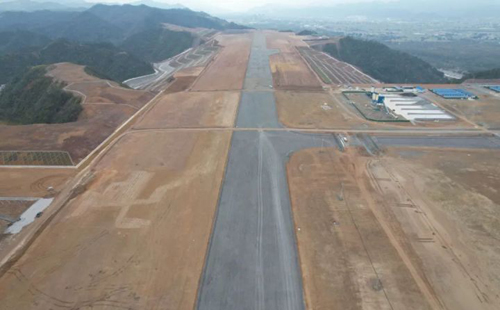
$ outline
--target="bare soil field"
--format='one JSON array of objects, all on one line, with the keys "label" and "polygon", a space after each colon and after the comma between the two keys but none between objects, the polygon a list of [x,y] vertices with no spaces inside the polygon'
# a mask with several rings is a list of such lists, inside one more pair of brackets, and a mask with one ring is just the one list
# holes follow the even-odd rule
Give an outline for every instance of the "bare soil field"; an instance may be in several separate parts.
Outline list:
[{"label": "bare soil field", "polygon": [[165,94],[172,93],[181,92],[189,89],[193,84],[196,81],[197,77],[195,76],[186,76],[184,77],[179,77],[174,80],[165,90],[164,92]]},{"label": "bare soil field", "polygon": [[235,119],[240,96],[238,92],[180,92],[162,97],[155,105],[134,128],[141,129],[187,127],[229,127],[233,126]]},{"label": "bare soil field", "polygon": [[303,60],[296,47],[304,47],[308,45],[302,41],[301,37],[288,33],[284,33],[273,31],[265,31],[267,46],[270,49],[278,49],[280,52],[269,57],[272,74],[275,88],[279,89],[302,90],[322,90],[321,83]]},{"label": "bare soil field", "polygon": [[85,191],[66,206],[20,259],[0,280],[0,298],[4,309],[98,308],[103,309],[193,309],[208,242],[231,137],[231,132],[137,132],[127,134],[108,152],[94,168],[94,180]]},{"label": "bare soil field", "polygon": [[322,92],[304,92],[282,91],[276,91],[275,93],[278,115],[281,123],[288,127],[297,128],[349,128],[357,124],[362,124],[363,122],[354,117],[350,114],[331,97],[328,93]]},{"label": "bare soil field", "polygon": [[297,52],[296,47],[299,46],[307,46],[307,43],[304,42],[301,37],[296,35],[292,33],[285,33],[274,31],[264,31],[266,37],[267,47],[270,49],[278,49],[282,53],[293,53]]},{"label": "bare soil field", "polygon": [[246,34],[239,34],[235,35],[221,34],[215,38],[222,47],[222,48],[196,82],[192,89],[196,91],[229,90],[238,90],[242,89],[252,41],[251,37],[253,34],[250,33]]},{"label": "bare soil field", "polygon": [[47,187],[54,187],[55,192],[59,192],[69,179],[73,177],[76,173],[74,169],[52,168],[45,169],[27,168],[16,169],[0,168],[0,175],[2,176],[0,179],[0,197],[44,197],[48,194]]},{"label": "bare soil field", "polygon": [[441,106],[455,114],[464,118],[480,126],[490,129],[500,129],[500,96],[495,96],[495,94],[485,89],[483,93],[479,93],[473,89],[468,89],[476,94],[480,98],[477,100],[457,100],[445,99],[433,94],[429,93],[425,95]]},{"label": "bare soil field", "polygon": [[102,80],[94,76],[87,74],[84,69],[86,67],[70,63],[58,63],[48,67],[48,71],[47,75],[55,78],[61,81],[68,83],[98,82],[102,81]]},{"label": "bare soil field", "polygon": [[364,150],[349,149],[344,153],[329,149],[310,149],[293,154],[287,167],[307,307],[313,309],[493,309],[500,301],[500,255],[499,238],[500,196],[496,189],[500,187],[500,171],[497,163],[500,158],[498,152],[478,150],[441,150],[418,148],[387,149],[382,157],[368,157]]},{"label": "bare soil field", "polygon": [[14,126],[0,125],[0,150],[10,151],[14,150],[19,151],[66,151],[70,154],[75,165],[87,155],[103,141],[121,124],[132,115],[135,111],[125,105],[126,111],[121,106],[113,105],[102,105],[97,108],[85,109],[77,122],[60,124],[42,124]]},{"label": "bare soil field", "polygon": [[374,192],[363,179],[364,162],[352,148],[346,153],[340,153],[331,149],[309,149],[294,153],[287,167],[293,213],[297,231],[298,247],[302,271],[306,303],[308,309],[432,309],[418,285],[374,213],[373,208],[377,203],[372,197]]},{"label": "bare soil field", "polygon": [[174,81],[165,89],[164,93],[166,94],[180,92],[184,91],[189,89],[198,78],[205,68],[206,67],[189,67],[179,71],[174,74]]},{"label": "bare soil field", "polygon": [[145,91],[128,89],[120,86],[115,82],[101,79],[88,75],[84,70],[84,66],[77,65],[70,63],[61,63],[50,66],[48,75],[53,77],[68,84],[65,89],[69,91],[72,91],[83,98],[82,104],[125,104],[138,109],[154,97],[154,93]]},{"label": "bare soil field", "polygon": [[201,73],[205,68],[206,67],[199,66],[197,67],[189,67],[181,70],[175,73],[174,76],[176,78],[190,76],[199,76]]},{"label": "bare soil field", "polygon": [[275,93],[278,115],[281,123],[290,128],[322,128],[327,129],[332,128],[361,129],[374,128],[372,129],[383,128],[461,128],[472,128],[470,124],[460,119],[452,121],[443,121],[439,122],[427,121],[420,121],[413,124],[409,122],[399,123],[389,123],[368,121],[348,103],[340,93],[312,92],[276,91]]},{"label": "bare soil field", "polygon": [[66,63],[53,65],[49,75],[65,82],[78,91],[89,100],[97,100],[99,104],[91,104],[87,101],[83,105],[84,109],[76,122],[60,124],[10,125],[0,125],[0,150],[11,151],[67,151],[75,164],[79,162],[111,134],[116,128],[130,117],[141,107],[153,98],[154,94],[149,92],[132,90],[120,87],[115,83],[102,80],[86,74],[83,70],[83,66]]},{"label": "bare soil field", "polygon": [[297,51],[290,53],[279,53],[270,56],[270,64],[275,88],[283,90],[310,90],[308,91],[322,90],[322,86],[317,78],[314,74],[304,62]]}]

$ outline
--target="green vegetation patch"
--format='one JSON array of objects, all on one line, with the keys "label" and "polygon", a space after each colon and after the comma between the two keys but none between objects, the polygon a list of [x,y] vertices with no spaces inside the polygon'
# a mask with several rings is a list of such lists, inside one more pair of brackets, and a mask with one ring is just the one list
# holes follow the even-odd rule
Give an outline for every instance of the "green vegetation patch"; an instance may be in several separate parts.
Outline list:
[{"label": "green vegetation patch", "polygon": [[59,39],[35,51],[29,51],[0,55],[0,84],[8,83],[14,78],[22,74],[32,66],[42,65],[63,62],[69,62],[90,67],[93,71],[95,75],[105,76],[115,81],[120,82],[135,77],[154,73],[153,67],[148,63],[109,43],[77,43],[68,41],[63,39]]},{"label": "green vegetation patch", "polygon": [[373,41],[360,40],[350,37],[346,37],[339,40],[338,44],[326,44],[323,50],[327,53],[336,58],[356,66],[367,74],[380,81],[388,83],[426,83],[433,84],[446,83],[447,81],[443,73],[439,71],[428,63],[418,58],[403,52],[392,49],[383,44]]},{"label": "green vegetation patch", "polygon": [[73,162],[68,152],[54,151],[0,151],[0,166],[10,165],[11,166],[23,165],[30,166],[74,166]]},{"label": "green vegetation patch", "polygon": [[500,68],[496,68],[489,70],[476,72],[468,74],[465,76],[464,76],[463,80],[470,79],[500,79]]},{"label": "green vegetation patch", "polygon": [[33,68],[21,77],[17,78],[5,87],[0,94],[0,121],[4,121],[8,123],[27,124],[42,123],[62,123],[76,121],[82,109],[81,103],[81,98],[76,96],[69,92],[63,90],[64,84],[46,76],[46,66],[38,66]]},{"label": "green vegetation patch", "polygon": [[181,53],[192,46],[194,38],[189,32],[177,31],[173,31],[159,27],[157,28],[141,32],[133,35],[126,39],[121,46],[125,50],[129,52],[135,56],[150,62],[159,62]]}]

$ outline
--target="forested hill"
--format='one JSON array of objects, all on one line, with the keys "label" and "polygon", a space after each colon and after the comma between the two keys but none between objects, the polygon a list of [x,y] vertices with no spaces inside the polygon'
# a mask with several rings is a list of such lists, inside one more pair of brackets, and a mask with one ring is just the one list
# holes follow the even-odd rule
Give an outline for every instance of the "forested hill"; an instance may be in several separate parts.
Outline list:
[{"label": "forested hill", "polygon": [[68,41],[63,39],[59,39],[33,51],[13,53],[0,56],[0,84],[4,84],[9,82],[15,77],[23,73],[33,66],[63,62],[71,62],[76,64],[85,65],[101,76],[105,76],[116,81],[120,82],[133,77],[149,74],[154,72],[152,65],[109,43],[90,43],[84,44]]},{"label": "forested hill", "polygon": [[21,30],[13,31],[0,32],[0,54],[10,53],[28,49],[41,46],[48,44],[51,40],[43,35]]},{"label": "forested hill", "polygon": [[500,68],[497,68],[489,70],[476,72],[475,72],[467,74],[463,79],[463,80],[472,79],[500,79]]},{"label": "forested hill", "polygon": [[82,12],[62,11],[8,12],[0,12],[0,31],[26,30],[46,36],[52,39],[63,38],[70,40],[84,42],[110,42],[119,44],[131,35],[156,28],[163,23],[167,23],[190,28],[202,27],[219,30],[232,29],[241,29],[245,27],[214,17],[202,12],[196,12],[186,9],[164,9],[154,8],[143,5],[138,6],[128,5],[108,5],[98,4]]},{"label": "forested hill", "polygon": [[323,47],[323,51],[338,59],[351,64],[361,69],[362,71],[376,79],[388,83],[443,83],[447,82],[444,74],[439,71],[428,63],[418,58],[403,52],[392,49],[383,44],[373,41],[360,40],[350,37],[346,37],[339,40],[338,44],[327,44]]},{"label": "forested hill", "polygon": [[75,121],[82,110],[80,102],[81,98],[77,97],[71,93],[63,90],[64,84],[46,76],[46,66],[38,66],[31,69],[21,77],[17,78],[0,92],[0,121],[6,121],[10,123],[28,124],[39,123],[61,123]]},{"label": "forested hill", "polygon": [[172,31],[160,26],[153,29],[137,33],[127,38],[121,45],[122,48],[132,54],[149,62],[158,62],[169,58],[182,52],[191,47],[195,38],[191,33],[182,31]]},{"label": "forested hill", "polygon": [[187,28],[207,28],[219,30],[247,28],[200,12],[196,12],[186,9],[161,9],[140,5],[108,5],[98,4],[82,12],[68,11],[2,12],[0,12],[0,48],[0,84],[9,83],[15,76],[23,73],[32,66],[60,62],[71,62],[89,67],[90,71],[120,82],[130,78],[155,72],[150,62],[157,62],[171,57],[191,47],[194,41],[199,39],[188,31],[172,31],[164,28],[164,24],[178,25]]}]

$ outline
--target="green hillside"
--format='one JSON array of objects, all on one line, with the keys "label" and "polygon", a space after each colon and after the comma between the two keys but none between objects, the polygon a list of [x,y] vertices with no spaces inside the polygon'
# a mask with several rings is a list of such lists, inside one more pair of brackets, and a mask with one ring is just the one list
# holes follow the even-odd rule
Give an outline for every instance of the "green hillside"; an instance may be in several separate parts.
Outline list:
[{"label": "green hillside", "polygon": [[61,123],[75,121],[82,110],[80,103],[81,99],[75,96],[71,93],[63,90],[64,85],[54,80],[50,77],[45,76],[46,70],[46,66],[38,66],[31,69],[21,77],[16,79],[5,87],[0,94],[0,120],[10,123],[26,124],[41,123]]},{"label": "green hillside", "polygon": [[497,68],[489,70],[476,72],[468,74],[463,78],[463,80],[470,79],[500,79],[500,68]]},{"label": "green hillside", "polygon": [[423,60],[403,52],[391,49],[383,44],[373,41],[360,40],[350,37],[346,37],[339,40],[339,44],[326,44],[323,49],[327,53],[338,59],[346,62],[358,67],[364,72],[378,80],[388,83],[443,83],[447,81],[442,73]]},{"label": "green hillside", "polygon": [[26,30],[46,36],[52,39],[63,38],[74,41],[85,42],[111,42],[119,45],[130,36],[148,30],[155,29],[164,23],[172,24],[190,28],[200,27],[220,30],[231,29],[244,29],[245,27],[214,17],[202,12],[196,12],[186,9],[162,9],[150,7],[143,5],[138,6],[130,5],[108,5],[98,4],[82,12],[65,11],[61,12],[42,11],[28,12],[0,12],[0,31]]},{"label": "green hillside", "polygon": [[52,42],[44,47],[32,52],[21,52],[8,54],[0,56],[0,84],[5,84],[11,81],[15,77],[26,71],[32,66],[64,62],[70,62],[90,67],[94,72],[120,82],[133,77],[149,74],[154,72],[153,67],[148,63],[109,43],[81,44],[62,39]]},{"label": "green hillside", "polygon": [[183,32],[173,31],[159,27],[158,28],[141,32],[133,35],[126,39],[121,46],[125,50],[138,57],[150,62],[158,62],[167,59],[184,51],[192,46],[194,38],[189,32]]},{"label": "green hillside", "polygon": [[19,30],[14,31],[10,31],[0,32],[0,54],[10,53],[32,48],[37,47],[43,46],[49,43],[50,39],[43,35],[38,34],[27,31]]}]

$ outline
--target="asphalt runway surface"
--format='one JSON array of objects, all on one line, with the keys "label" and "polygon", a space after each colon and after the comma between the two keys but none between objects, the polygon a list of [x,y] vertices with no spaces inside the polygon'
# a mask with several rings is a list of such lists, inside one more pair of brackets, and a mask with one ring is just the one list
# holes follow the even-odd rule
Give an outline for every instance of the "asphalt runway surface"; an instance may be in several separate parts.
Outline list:
[{"label": "asphalt runway surface", "polygon": [[266,38],[264,34],[260,32],[255,32],[253,38],[251,51],[244,83],[244,90],[251,91],[268,91],[273,89],[273,81],[269,63],[269,56],[277,53],[280,51],[273,49],[267,49]]},{"label": "asphalt runway surface", "polygon": [[[201,310],[248,309],[269,309],[300,310],[305,309],[301,277],[285,168],[286,159],[292,152],[303,148],[328,145],[336,146],[332,135],[315,135],[287,132],[255,131],[234,132],[220,198],[205,267],[200,285],[197,308]],[[273,92],[269,91],[269,85],[272,81],[268,55],[273,52],[266,49],[265,35],[257,31],[253,39],[252,48],[237,119],[237,126],[250,127],[281,127],[278,120]]]},{"label": "asphalt runway surface", "polygon": [[274,93],[272,92],[246,92],[242,92],[239,108],[239,111],[236,122],[236,127],[245,128],[281,128],[282,126],[278,120],[278,116],[276,108]]},{"label": "asphalt runway surface", "polygon": [[236,123],[236,127],[243,128],[278,128],[282,127],[278,119],[274,94],[272,87],[273,81],[269,63],[269,56],[278,52],[277,50],[267,49],[266,38],[264,34],[260,32],[256,32],[253,37],[251,53],[249,59],[244,84],[244,90],[240,101],[239,110]]},{"label": "asphalt runway surface", "polygon": [[300,149],[316,147],[336,147],[333,135],[306,134],[290,132],[248,131],[249,132],[234,132],[211,243],[209,249],[198,302],[198,309],[204,310],[227,309],[265,309],[300,310],[305,308],[303,297],[301,276],[298,261],[294,227],[291,211],[285,165],[290,155]]}]

